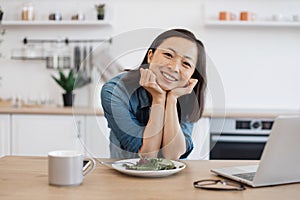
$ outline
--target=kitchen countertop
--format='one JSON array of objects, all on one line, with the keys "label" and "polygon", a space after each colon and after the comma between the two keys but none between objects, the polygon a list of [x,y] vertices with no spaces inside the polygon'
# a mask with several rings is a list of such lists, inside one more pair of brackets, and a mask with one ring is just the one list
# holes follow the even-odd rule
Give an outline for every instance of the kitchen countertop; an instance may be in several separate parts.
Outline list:
[{"label": "kitchen countertop", "polygon": [[0,114],[41,114],[60,115],[70,115],[74,114],[87,115],[103,115],[103,111],[101,109],[97,110],[92,109],[94,108],[84,107],[51,107],[42,106],[38,107],[0,107]]},{"label": "kitchen countertop", "polygon": [[[219,110],[205,109],[202,117],[207,117],[211,118],[216,117],[239,118],[275,118],[280,115],[300,115],[300,110],[268,109],[229,109],[223,110]],[[79,114],[86,115],[103,115],[102,109],[94,110],[94,108],[84,107],[47,107],[43,106],[37,107],[8,107],[2,106],[0,109],[0,114],[42,114],[65,115]]]},{"label": "kitchen countertop", "polygon": [[300,115],[300,110],[292,109],[238,109],[234,108],[236,109],[225,109],[225,113],[224,110],[208,110],[204,112],[204,116],[207,116],[212,118],[214,117],[218,117],[237,118],[276,118],[277,116],[284,115]]}]

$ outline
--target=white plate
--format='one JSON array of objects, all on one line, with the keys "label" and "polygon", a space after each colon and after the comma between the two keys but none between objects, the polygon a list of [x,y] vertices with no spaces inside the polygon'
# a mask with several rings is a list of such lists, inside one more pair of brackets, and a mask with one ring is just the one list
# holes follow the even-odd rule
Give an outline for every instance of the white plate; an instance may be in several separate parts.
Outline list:
[{"label": "white plate", "polygon": [[[176,169],[165,170],[153,171],[148,171],[134,170],[126,169],[123,165],[122,163],[126,162],[137,163],[140,159],[138,158],[136,159],[129,159],[117,161],[115,164],[112,164],[112,167],[116,170],[122,173],[133,176],[146,177],[163,177],[171,175],[181,171],[182,170],[187,166],[183,163],[176,161],[172,161],[175,165]],[[118,164],[119,163],[121,164]]]}]

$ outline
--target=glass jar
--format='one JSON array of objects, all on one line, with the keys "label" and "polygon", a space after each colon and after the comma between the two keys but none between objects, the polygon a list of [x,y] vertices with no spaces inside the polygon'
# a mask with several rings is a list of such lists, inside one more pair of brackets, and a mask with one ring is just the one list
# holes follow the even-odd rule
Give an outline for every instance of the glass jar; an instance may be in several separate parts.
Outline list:
[{"label": "glass jar", "polygon": [[58,39],[57,43],[54,43],[51,49],[51,51],[49,51],[46,57],[46,62],[48,70],[49,69],[67,69],[71,67],[71,52],[69,46],[66,46],[64,42],[59,39]]},{"label": "glass jar", "polygon": [[23,8],[22,9],[22,20],[29,21],[31,21],[35,19],[34,7],[32,3],[30,2],[31,3],[24,4]]}]

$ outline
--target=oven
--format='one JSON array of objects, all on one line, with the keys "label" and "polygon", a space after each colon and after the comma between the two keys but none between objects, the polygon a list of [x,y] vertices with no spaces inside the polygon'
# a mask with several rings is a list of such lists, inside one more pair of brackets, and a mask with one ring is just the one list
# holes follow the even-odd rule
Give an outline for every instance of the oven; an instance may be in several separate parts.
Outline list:
[{"label": "oven", "polygon": [[241,160],[259,160],[261,156],[262,152],[267,141],[274,121],[274,119],[258,119],[250,118],[252,119],[240,118],[242,119],[236,118],[212,118],[210,124],[210,160],[220,159]]}]

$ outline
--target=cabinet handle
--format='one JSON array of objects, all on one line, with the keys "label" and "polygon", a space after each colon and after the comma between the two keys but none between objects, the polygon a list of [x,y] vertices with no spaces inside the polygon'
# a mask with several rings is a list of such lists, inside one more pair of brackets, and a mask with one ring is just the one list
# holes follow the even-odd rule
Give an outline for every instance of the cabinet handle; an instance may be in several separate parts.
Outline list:
[{"label": "cabinet handle", "polygon": [[79,121],[77,121],[77,137],[80,138],[81,138],[81,122]]}]

